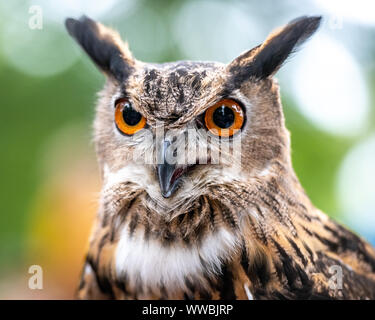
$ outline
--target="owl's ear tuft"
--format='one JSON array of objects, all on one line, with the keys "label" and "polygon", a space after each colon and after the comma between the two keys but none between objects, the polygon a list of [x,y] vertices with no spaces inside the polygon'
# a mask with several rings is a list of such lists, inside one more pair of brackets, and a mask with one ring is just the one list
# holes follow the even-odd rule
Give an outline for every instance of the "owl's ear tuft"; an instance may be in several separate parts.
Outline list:
[{"label": "owl's ear tuft", "polygon": [[124,43],[118,33],[83,15],[79,20],[67,18],[65,22],[65,25],[70,35],[75,39],[94,62],[104,73],[120,82],[124,82],[132,71],[134,64],[134,60],[128,48],[126,43]]},{"label": "owl's ear tuft", "polygon": [[244,81],[250,78],[261,79],[274,75],[293,51],[294,51],[318,29],[321,20],[321,16],[311,17],[302,16],[292,21],[282,28],[276,30],[268,36],[264,43],[243,54],[235,59],[228,65],[228,69],[232,76],[235,84],[239,85]]}]

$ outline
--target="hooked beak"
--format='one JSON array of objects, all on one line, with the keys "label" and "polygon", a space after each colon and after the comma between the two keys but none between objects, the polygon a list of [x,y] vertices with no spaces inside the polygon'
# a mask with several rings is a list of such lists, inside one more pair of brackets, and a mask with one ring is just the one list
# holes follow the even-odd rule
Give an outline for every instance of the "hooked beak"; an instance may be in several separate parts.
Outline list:
[{"label": "hooked beak", "polygon": [[170,145],[170,141],[164,141],[161,147],[160,157],[161,163],[157,165],[157,170],[159,182],[160,187],[163,198],[169,198],[173,194],[177,187],[179,181],[181,177],[186,171],[183,167],[179,166],[178,168],[175,164],[169,164],[167,160],[167,154],[168,150],[167,150]]}]

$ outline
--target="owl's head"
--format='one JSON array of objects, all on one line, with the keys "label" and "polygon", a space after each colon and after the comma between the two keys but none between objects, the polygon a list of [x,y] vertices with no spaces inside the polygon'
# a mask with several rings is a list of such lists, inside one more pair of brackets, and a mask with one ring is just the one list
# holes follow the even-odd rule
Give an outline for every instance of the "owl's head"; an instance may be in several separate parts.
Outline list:
[{"label": "owl's head", "polygon": [[229,63],[183,61],[159,64],[140,62],[133,57],[127,46],[116,32],[86,17],[66,20],[66,28],[106,76],[107,80],[98,103],[94,129],[96,148],[106,187],[131,185],[133,192],[141,192],[165,209],[176,209],[178,205],[195,199],[205,193],[209,193],[212,186],[234,184],[245,179],[256,178],[268,173],[278,164],[290,166],[289,135],[285,128],[278,87],[273,76],[292,52],[316,31],[320,23],[320,17],[300,17],[274,32],[260,45],[242,54]]}]

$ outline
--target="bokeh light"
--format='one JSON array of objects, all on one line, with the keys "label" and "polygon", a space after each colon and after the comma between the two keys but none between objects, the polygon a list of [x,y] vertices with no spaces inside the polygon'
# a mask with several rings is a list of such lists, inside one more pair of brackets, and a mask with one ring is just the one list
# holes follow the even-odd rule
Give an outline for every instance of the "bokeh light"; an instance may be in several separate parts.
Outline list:
[{"label": "bokeh light", "polygon": [[355,23],[365,24],[375,26],[375,5],[374,1],[370,0],[332,0],[328,1],[322,0],[316,0],[316,3],[323,9],[341,19],[349,20]]},{"label": "bokeh light", "polygon": [[[40,0],[37,1],[31,1],[29,2],[35,5],[40,5],[43,9],[44,15],[48,20],[52,20],[59,23],[63,22],[66,18],[70,16],[75,17],[79,17],[82,15],[86,15],[95,19],[101,18],[113,10],[116,5],[119,1],[117,0],[108,0],[104,1],[96,0],[81,0],[79,1],[71,0],[56,1]],[[121,0],[122,4],[129,8],[133,6],[135,1],[133,0]]]},{"label": "bokeh light", "polygon": [[375,236],[374,232],[375,226],[375,215],[374,211],[375,205],[375,135],[372,135],[354,146],[346,156],[340,168],[337,181],[337,190],[343,215],[342,218],[347,224],[351,226],[360,234],[366,237],[370,240],[375,241]]},{"label": "bokeh light", "polygon": [[[3,40],[6,41],[2,44],[4,57],[19,71],[28,75],[48,77],[62,72],[73,65],[76,61],[78,56],[78,51],[70,50],[68,44],[70,39],[62,36],[61,31],[62,27],[54,24],[45,24],[42,30],[31,30],[25,22],[21,23],[16,20],[6,24],[3,28]],[[49,48],[54,48],[53,52]]]},{"label": "bokeh light", "polygon": [[251,44],[258,45],[262,40],[262,32],[260,29],[260,24],[256,22],[256,17],[251,17],[244,9],[240,2],[234,6],[231,2],[215,1],[186,1],[181,7],[176,14],[173,21],[173,28],[175,39],[178,44],[183,55],[186,59],[193,60],[206,60],[228,62],[244,51],[251,49]]},{"label": "bokeh light", "polygon": [[151,6],[140,6],[127,13],[125,17],[117,17],[113,23],[121,32],[125,41],[128,41],[131,50],[137,58],[144,61],[155,62],[163,61],[163,58],[167,52],[171,50],[171,44],[169,36],[168,38],[167,26],[162,16],[159,11]]},{"label": "bokeh light", "polygon": [[369,102],[367,89],[364,76],[359,65],[355,59],[344,46],[337,42],[331,37],[317,34],[296,56],[293,68],[291,93],[295,96],[297,105],[302,113],[306,115],[314,124],[323,129],[335,134],[350,135],[358,134],[366,130],[369,108]]}]

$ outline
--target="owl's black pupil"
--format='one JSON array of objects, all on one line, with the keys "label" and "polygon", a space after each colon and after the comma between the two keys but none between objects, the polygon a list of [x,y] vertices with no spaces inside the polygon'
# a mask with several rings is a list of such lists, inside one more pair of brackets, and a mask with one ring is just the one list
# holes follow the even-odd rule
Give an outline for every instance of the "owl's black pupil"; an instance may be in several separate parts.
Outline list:
[{"label": "owl's black pupil", "polygon": [[126,124],[130,126],[134,126],[138,124],[141,120],[142,117],[140,113],[133,109],[130,104],[127,103],[124,107],[123,110],[123,118]]},{"label": "owl's black pupil", "polygon": [[233,110],[230,108],[223,105],[223,106],[218,107],[213,113],[213,120],[215,124],[219,127],[224,129],[228,128],[233,124],[235,116]]}]

